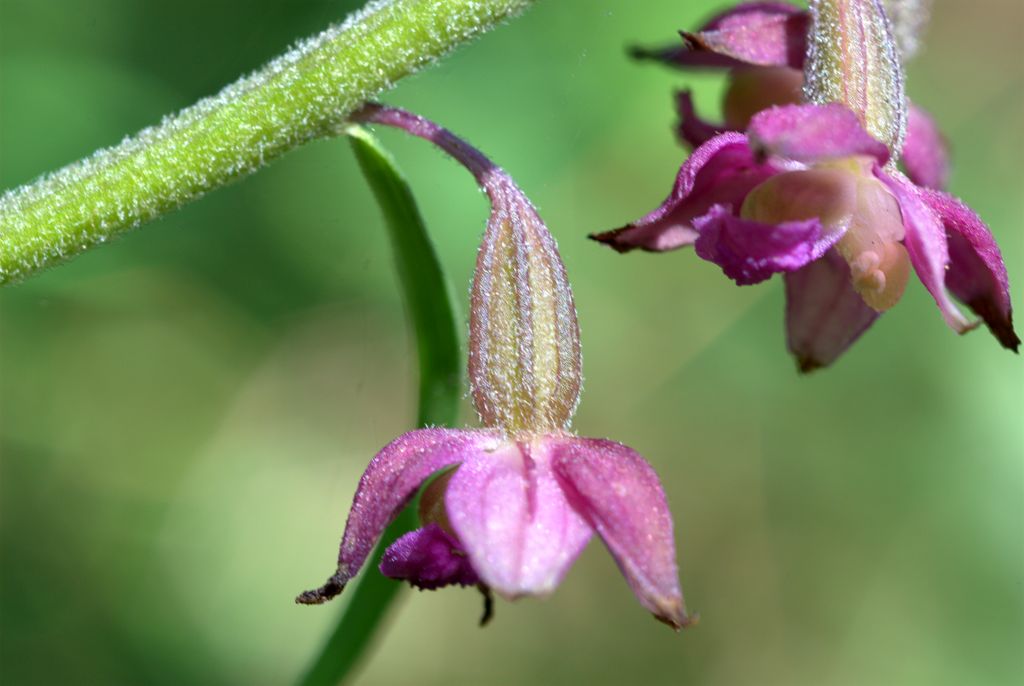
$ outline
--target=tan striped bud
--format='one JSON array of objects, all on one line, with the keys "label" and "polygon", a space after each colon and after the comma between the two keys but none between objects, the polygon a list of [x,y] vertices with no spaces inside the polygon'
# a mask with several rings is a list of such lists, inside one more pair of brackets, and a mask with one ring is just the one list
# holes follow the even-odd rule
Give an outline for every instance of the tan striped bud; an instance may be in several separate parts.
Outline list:
[{"label": "tan striped bud", "polygon": [[840,103],[850,108],[873,137],[887,145],[892,155],[890,164],[894,164],[902,147],[906,132],[907,110],[902,62],[882,0],[812,0],[810,4],[812,17],[805,68],[805,98],[815,104]]},{"label": "tan striped bud", "polygon": [[571,290],[555,241],[528,199],[510,177],[471,145],[437,124],[406,111],[369,102],[351,116],[353,120],[394,126],[434,143],[468,169],[491,200],[491,212],[479,251],[471,293],[469,359],[468,369],[474,403],[484,425],[503,430],[513,436],[544,434],[567,429],[578,402],[582,383],[581,356],[577,318]]},{"label": "tan striped bud", "polygon": [[578,323],[572,293],[555,241],[527,198],[504,173],[496,169],[483,182],[494,207],[478,255],[471,296],[469,355],[469,374],[474,402],[484,424],[513,434],[544,433],[567,428],[579,398],[582,380]]}]

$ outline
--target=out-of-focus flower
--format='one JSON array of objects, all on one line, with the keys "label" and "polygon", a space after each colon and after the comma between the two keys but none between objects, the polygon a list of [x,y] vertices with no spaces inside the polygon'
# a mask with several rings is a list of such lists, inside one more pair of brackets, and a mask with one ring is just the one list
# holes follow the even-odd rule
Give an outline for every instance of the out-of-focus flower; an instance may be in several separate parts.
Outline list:
[{"label": "out-of-focus flower", "polygon": [[437,144],[470,170],[491,200],[492,210],[478,255],[471,293],[469,367],[473,399],[485,428],[474,430],[431,428],[408,432],[385,447],[371,461],[358,486],[341,543],[337,570],[321,588],[301,594],[296,601],[315,605],[336,596],[360,569],[386,526],[432,476],[419,501],[422,527],[401,537],[385,552],[380,571],[424,589],[478,584],[509,599],[551,593],[595,532],[603,540],[641,604],[660,620],[677,629],[690,623],[679,584],[671,515],[660,481],[651,466],[634,450],[613,441],[576,437],[569,428],[582,385],[579,333],[572,293],[554,240],[530,202],[507,174],[471,147],[437,125],[402,110],[369,105],[354,118],[398,127]]},{"label": "out-of-focus flower", "polygon": [[[676,105],[679,117],[677,132],[681,140],[694,149],[715,135],[728,131],[744,131],[756,113],[771,106],[800,103],[803,98],[804,74],[810,13],[805,9],[786,2],[748,2],[739,4],[717,15],[696,32],[681,32],[683,44],[658,50],[636,49],[632,52],[637,58],[652,59],[684,71],[711,68],[728,70],[728,80],[722,104],[723,122],[713,122],[700,117],[696,111],[691,90],[676,92]],[[944,189],[949,176],[949,157],[946,143],[930,114],[909,102],[906,136],[899,159],[908,176],[916,185]],[[914,51],[927,14],[924,0],[890,0],[885,6],[895,12],[894,23],[906,46],[902,51],[905,57]]]},{"label": "out-of-focus flower", "polygon": [[[670,196],[655,211],[620,229],[591,236],[623,253],[636,248],[660,252],[692,244],[699,257],[718,264],[739,286],[757,283],[778,272],[786,275],[788,345],[803,372],[830,364],[902,295],[912,267],[953,329],[962,333],[978,325],[966,319],[949,296],[950,291],[982,318],[1002,345],[1016,351],[1020,342],[1013,328],[1006,271],[996,243],[982,221],[962,203],[940,191],[919,187],[893,167],[892,154],[902,148],[908,123],[901,59],[879,0],[817,0],[811,3],[810,30],[793,30],[794,17],[804,16],[781,3],[754,3],[715,22],[702,41],[730,45],[729,55],[754,53],[746,44],[758,35],[776,36],[774,46],[790,45],[801,35],[806,38],[803,96],[813,104],[775,106],[752,115],[746,134],[731,131],[715,135],[697,148],[681,168]],[[746,28],[730,38],[735,22]]]}]

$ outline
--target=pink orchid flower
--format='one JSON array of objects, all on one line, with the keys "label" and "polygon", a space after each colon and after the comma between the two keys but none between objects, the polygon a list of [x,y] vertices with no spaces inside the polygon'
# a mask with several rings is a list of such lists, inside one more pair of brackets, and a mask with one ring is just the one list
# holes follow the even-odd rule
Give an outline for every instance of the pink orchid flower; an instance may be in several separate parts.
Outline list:
[{"label": "pink orchid flower", "polygon": [[[700,117],[696,112],[691,90],[676,92],[676,105],[679,116],[678,135],[689,147],[696,148],[722,132],[745,130],[756,113],[772,106],[801,103],[803,94],[805,60],[811,16],[807,9],[785,2],[746,2],[737,5],[713,17],[697,32],[681,32],[683,43],[678,46],[656,50],[637,49],[632,52],[638,58],[655,60],[685,71],[711,68],[728,70],[728,81],[722,104],[723,122],[713,122]],[[943,189],[947,186],[950,165],[947,144],[931,115],[909,102],[906,138],[901,151],[900,161],[908,177],[915,185]],[[904,57],[910,57],[916,48],[922,13],[902,13],[903,21],[896,26],[910,25],[907,30],[896,32]]]},{"label": "pink orchid flower", "polygon": [[431,428],[407,432],[382,449],[369,464],[358,486],[342,538],[336,571],[321,588],[300,594],[296,602],[317,605],[337,595],[362,567],[383,530],[431,477],[442,471],[423,491],[420,508],[422,527],[404,535],[385,551],[380,572],[424,589],[478,584],[508,599],[551,594],[594,533],[601,537],[642,606],[676,630],[694,621],[686,612],[678,578],[672,519],[663,489],[654,470],[638,453],[617,442],[575,436],[568,428],[579,398],[582,379],[579,334],[572,292],[554,240],[529,200],[507,174],[474,149],[434,123],[400,110],[369,104],[354,119],[398,127],[435,143],[469,169],[491,200],[492,210],[478,255],[471,293],[469,368],[473,400],[484,426],[481,430]]},{"label": "pink orchid flower", "polygon": [[841,104],[815,105],[777,106],[755,115],[746,134],[722,133],[699,147],[682,166],[670,196],[651,213],[621,229],[591,236],[623,253],[637,248],[660,252],[693,245],[699,257],[715,263],[739,285],[756,284],[779,272],[785,275],[787,301],[786,318],[788,345],[803,372],[831,364],[903,293],[911,267],[934,298],[948,324],[961,334],[977,326],[960,313],[946,289],[981,317],[1003,346],[1016,351],[1020,342],[1013,328],[1007,273],[999,249],[987,227],[970,208],[943,192],[919,187],[888,166],[888,147],[868,135],[853,112]]},{"label": "pink orchid flower", "polygon": [[883,313],[900,299],[912,269],[934,298],[946,322],[960,334],[978,326],[963,315],[949,294],[956,296],[986,323],[1002,345],[1016,352],[1020,342],[1014,330],[1007,275],[998,247],[985,224],[966,205],[940,191],[916,185],[895,167],[896,156],[914,134],[905,94],[901,50],[884,6],[899,6],[909,22],[921,0],[811,0],[807,13],[784,3],[747,3],[718,18],[691,43],[703,48],[679,56],[700,65],[738,59],[743,63],[770,64],[803,62],[802,96],[808,103],[771,106],[752,115],[745,133],[726,132],[711,136],[683,163],[670,196],[655,210],[623,228],[590,236],[624,253],[637,248],[660,252],[693,245],[699,257],[715,263],[739,285],[755,284],[781,272],[785,274],[787,346],[804,372],[831,364]]}]

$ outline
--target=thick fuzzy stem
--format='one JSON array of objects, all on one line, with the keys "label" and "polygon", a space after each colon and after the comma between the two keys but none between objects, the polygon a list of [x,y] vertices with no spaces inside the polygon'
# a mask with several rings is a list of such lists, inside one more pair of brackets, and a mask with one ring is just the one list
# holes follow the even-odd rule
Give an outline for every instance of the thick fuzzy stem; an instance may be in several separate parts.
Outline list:
[{"label": "thick fuzzy stem", "polygon": [[14,281],[59,262],[167,212],[256,169],[267,162],[312,139],[333,133],[337,123],[371,96],[530,5],[532,0],[376,0],[341,24],[303,42],[258,71],[124,142],[4,194],[0,201],[0,284]]}]

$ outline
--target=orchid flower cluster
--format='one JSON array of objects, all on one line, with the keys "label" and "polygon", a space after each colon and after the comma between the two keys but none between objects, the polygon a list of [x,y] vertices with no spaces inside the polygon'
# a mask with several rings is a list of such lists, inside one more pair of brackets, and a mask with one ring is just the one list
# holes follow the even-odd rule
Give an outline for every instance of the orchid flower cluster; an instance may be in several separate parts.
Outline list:
[{"label": "orchid flower cluster", "polygon": [[[880,315],[898,303],[913,271],[932,296],[949,326],[962,333],[978,326],[953,302],[955,296],[985,322],[1002,345],[1017,351],[1006,271],[990,231],[972,210],[944,192],[949,162],[943,139],[929,114],[907,103],[902,62],[916,50],[924,0],[888,0],[899,22],[894,29],[882,0],[811,0],[809,11],[783,2],[745,2],[711,20],[699,33],[685,33],[682,47],[637,53],[682,68],[730,69],[721,125],[698,118],[689,92],[678,94],[679,136],[694,150],[680,169],[670,195],[657,209],[624,227],[591,236],[623,253],[635,249],[662,252],[688,246],[739,285],[757,284],[780,272],[785,278],[788,345],[803,372],[832,364]],[[491,201],[491,212],[477,257],[471,292],[469,370],[473,400],[483,429],[428,428],[405,433],[377,453],[361,478],[341,542],[337,567],[325,584],[296,598],[299,603],[320,604],[338,595],[362,567],[385,528],[419,491],[420,527],[402,536],[384,552],[379,571],[423,589],[470,585],[512,599],[551,593],[595,532],[603,540],[642,606],[676,630],[691,623],[680,589],[671,515],[658,476],[641,456],[621,443],[575,436],[570,429],[582,383],[580,341],[573,296],[555,241],[528,199],[510,177],[478,151],[438,125],[402,110],[370,103],[351,119],[396,127],[434,143],[468,169]]]},{"label": "orchid flower cluster", "polygon": [[[948,175],[948,155],[941,135],[929,115],[906,101],[902,60],[914,54],[925,10],[921,0],[813,0],[808,11],[785,2],[745,2],[715,17],[697,33],[684,33],[682,47],[634,53],[684,69],[713,68],[730,70],[721,125],[697,117],[689,91],[677,94],[680,137],[695,150],[680,169],[671,193],[657,209],[620,229],[591,235],[622,253],[636,249],[658,252],[693,246],[698,256],[716,264],[738,285],[757,284],[780,272],[785,279],[787,344],[802,372],[830,365],[884,312],[899,302],[913,270],[936,302],[948,326],[963,334],[979,325],[962,314],[951,294],[975,313],[1004,347],[1017,351],[1020,341],[1013,327],[1007,272],[991,231],[971,209],[943,191]],[[885,7],[900,21],[895,31]],[[905,174],[896,168],[901,156]]]},{"label": "orchid flower cluster", "polygon": [[550,594],[595,533],[603,540],[641,604],[660,620],[678,630],[693,621],[685,609],[678,578],[672,518],[657,474],[639,454],[618,442],[578,437],[569,430],[582,385],[579,331],[571,287],[554,240],[529,200],[508,175],[476,150],[436,124],[399,109],[368,105],[352,117],[356,120],[393,126],[433,142],[466,167],[489,197],[492,209],[478,254],[471,292],[469,370],[473,401],[485,428],[473,430],[431,428],[412,431],[394,440],[373,458],[359,483],[341,542],[337,570],[322,587],[299,595],[298,603],[318,604],[335,597],[358,572],[387,525],[429,479],[418,506],[422,527],[402,536],[386,550],[379,571],[422,589],[471,584],[509,599]]}]

